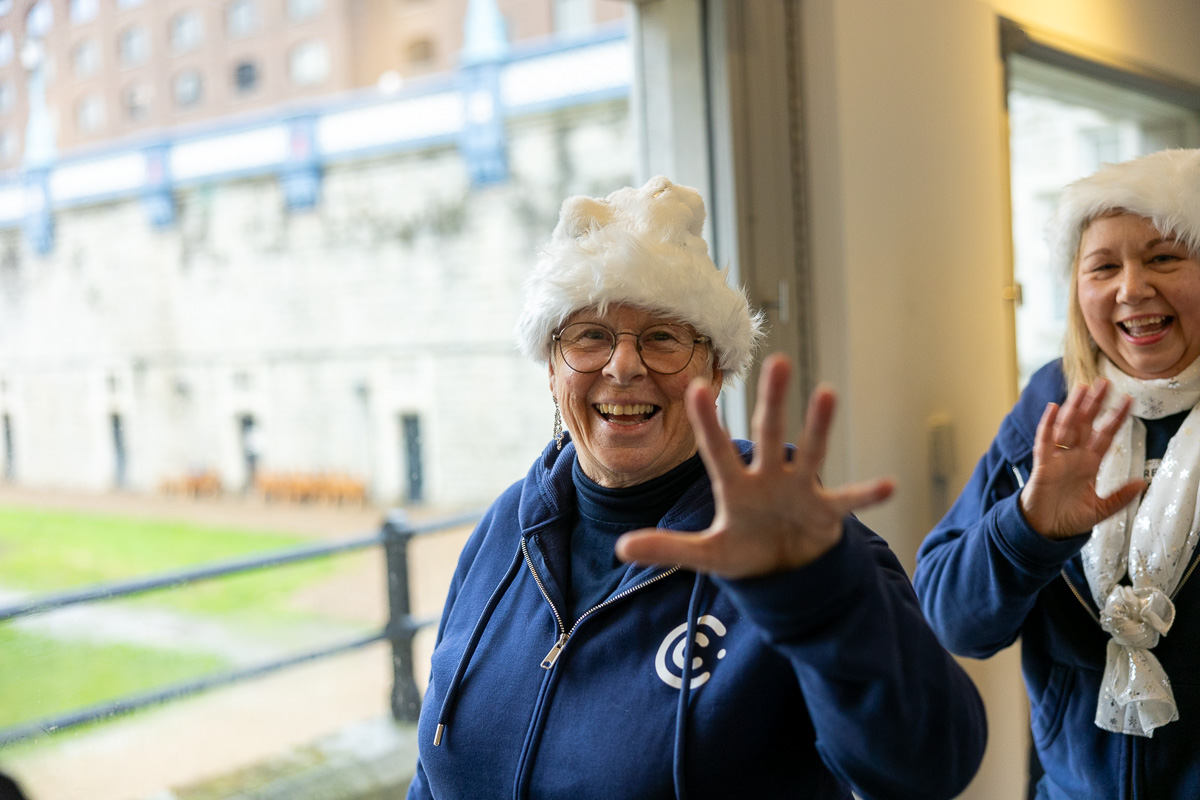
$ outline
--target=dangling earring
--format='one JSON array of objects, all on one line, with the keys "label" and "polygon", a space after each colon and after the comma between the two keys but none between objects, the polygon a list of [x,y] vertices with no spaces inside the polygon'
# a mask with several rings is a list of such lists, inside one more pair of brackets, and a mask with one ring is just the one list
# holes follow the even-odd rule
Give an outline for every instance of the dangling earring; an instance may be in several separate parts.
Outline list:
[{"label": "dangling earring", "polygon": [[562,449],[564,435],[560,408],[556,398],[554,402],[555,409],[553,429],[553,435],[556,445],[557,451]]}]

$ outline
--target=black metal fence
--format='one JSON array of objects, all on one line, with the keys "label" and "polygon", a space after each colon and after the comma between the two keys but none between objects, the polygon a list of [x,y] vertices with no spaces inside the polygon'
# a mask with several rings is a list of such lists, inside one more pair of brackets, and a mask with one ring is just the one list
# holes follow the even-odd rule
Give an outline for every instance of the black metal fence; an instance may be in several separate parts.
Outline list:
[{"label": "black metal fence", "polygon": [[392,713],[395,720],[416,721],[420,710],[420,696],[413,672],[412,640],[419,629],[437,622],[436,617],[417,619],[411,616],[408,564],[408,543],[415,537],[470,524],[479,519],[481,512],[470,512],[414,525],[403,511],[390,511],[379,531],[346,541],[281,550],[260,556],[232,560],[126,581],[92,586],[77,590],[44,595],[0,608],[0,622],[79,604],[97,602],[159,590],[170,589],[230,575],[291,564],[374,547],[384,547],[389,605],[388,623],[376,633],[248,667],[214,674],[7,728],[0,730],[0,746],[134,711],[138,709],[286,669],[293,666],[351,651],[386,639],[391,644],[393,664]]}]

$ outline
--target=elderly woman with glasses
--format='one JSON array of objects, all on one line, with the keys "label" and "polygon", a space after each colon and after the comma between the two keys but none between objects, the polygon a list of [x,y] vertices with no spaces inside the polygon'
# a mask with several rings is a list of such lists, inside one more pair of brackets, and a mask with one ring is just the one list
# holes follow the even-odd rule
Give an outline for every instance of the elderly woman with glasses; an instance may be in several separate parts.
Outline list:
[{"label": "elderly woman with glasses", "polygon": [[725,381],[746,374],[762,322],[713,264],[701,237],[704,206],[697,192],[658,177],[639,189],[623,189],[604,199],[571,198],[529,281],[517,336],[525,353],[545,365],[556,408],[555,437],[528,473],[491,507],[465,547],[443,612],[418,733],[420,757],[409,798],[851,798],[949,798],[959,793],[977,769],[985,739],[982,707],[974,686],[928,629],[903,570],[887,545],[848,513],[884,500],[893,488],[887,480],[828,490],[817,480],[835,400],[828,388],[815,391],[797,447],[785,445],[784,398],[789,366],[783,358],[767,359],[753,424],[757,444],[730,440],[719,425],[715,401]]}]

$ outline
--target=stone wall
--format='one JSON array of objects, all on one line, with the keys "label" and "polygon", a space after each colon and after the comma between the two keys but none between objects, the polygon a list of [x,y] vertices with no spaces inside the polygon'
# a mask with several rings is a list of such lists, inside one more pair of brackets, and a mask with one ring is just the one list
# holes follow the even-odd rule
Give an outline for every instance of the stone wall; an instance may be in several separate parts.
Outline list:
[{"label": "stone wall", "polygon": [[[341,472],[365,480],[376,503],[404,502],[409,481],[403,417],[418,418],[424,500],[441,506],[485,502],[522,474],[550,437],[552,410],[544,370],[516,354],[511,336],[521,289],[538,244],[548,238],[563,196],[606,193],[633,180],[634,151],[626,100],[610,100],[507,120],[509,179],[502,184],[473,189],[459,150],[449,145],[324,165],[321,201],[310,211],[288,211],[278,180],[264,177],[193,186],[176,192],[177,222],[167,229],[152,229],[139,200],[123,200],[68,209],[55,215],[56,245],[46,257],[33,254],[16,229],[0,230],[0,414],[9,418],[11,463],[0,427],[0,461],[17,484],[103,491],[118,485],[144,492],[190,472],[215,471],[226,490],[239,490],[247,481],[246,449],[256,450],[259,471]],[[119,424],[125,460],[121,476],[114,426]],[[248,441],[242,419],[254,421]]]}]

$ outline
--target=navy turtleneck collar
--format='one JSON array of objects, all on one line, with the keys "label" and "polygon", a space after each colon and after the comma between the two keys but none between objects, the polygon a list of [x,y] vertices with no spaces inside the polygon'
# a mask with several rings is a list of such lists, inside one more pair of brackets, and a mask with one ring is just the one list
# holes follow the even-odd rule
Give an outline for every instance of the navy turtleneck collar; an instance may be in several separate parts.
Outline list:
[{"label": "navy turtleneck collar", "polygon": [[696,454],[664,474],[635,486],[620,488],[603,487],[585,475],[577,457],[573,466],[572,478],[576,489],[578,510],[581,515],[598,522],[628,524],[638,526],[654,526],[678,500],[685,490],[695,483],[705,472],[700,456]]}]

